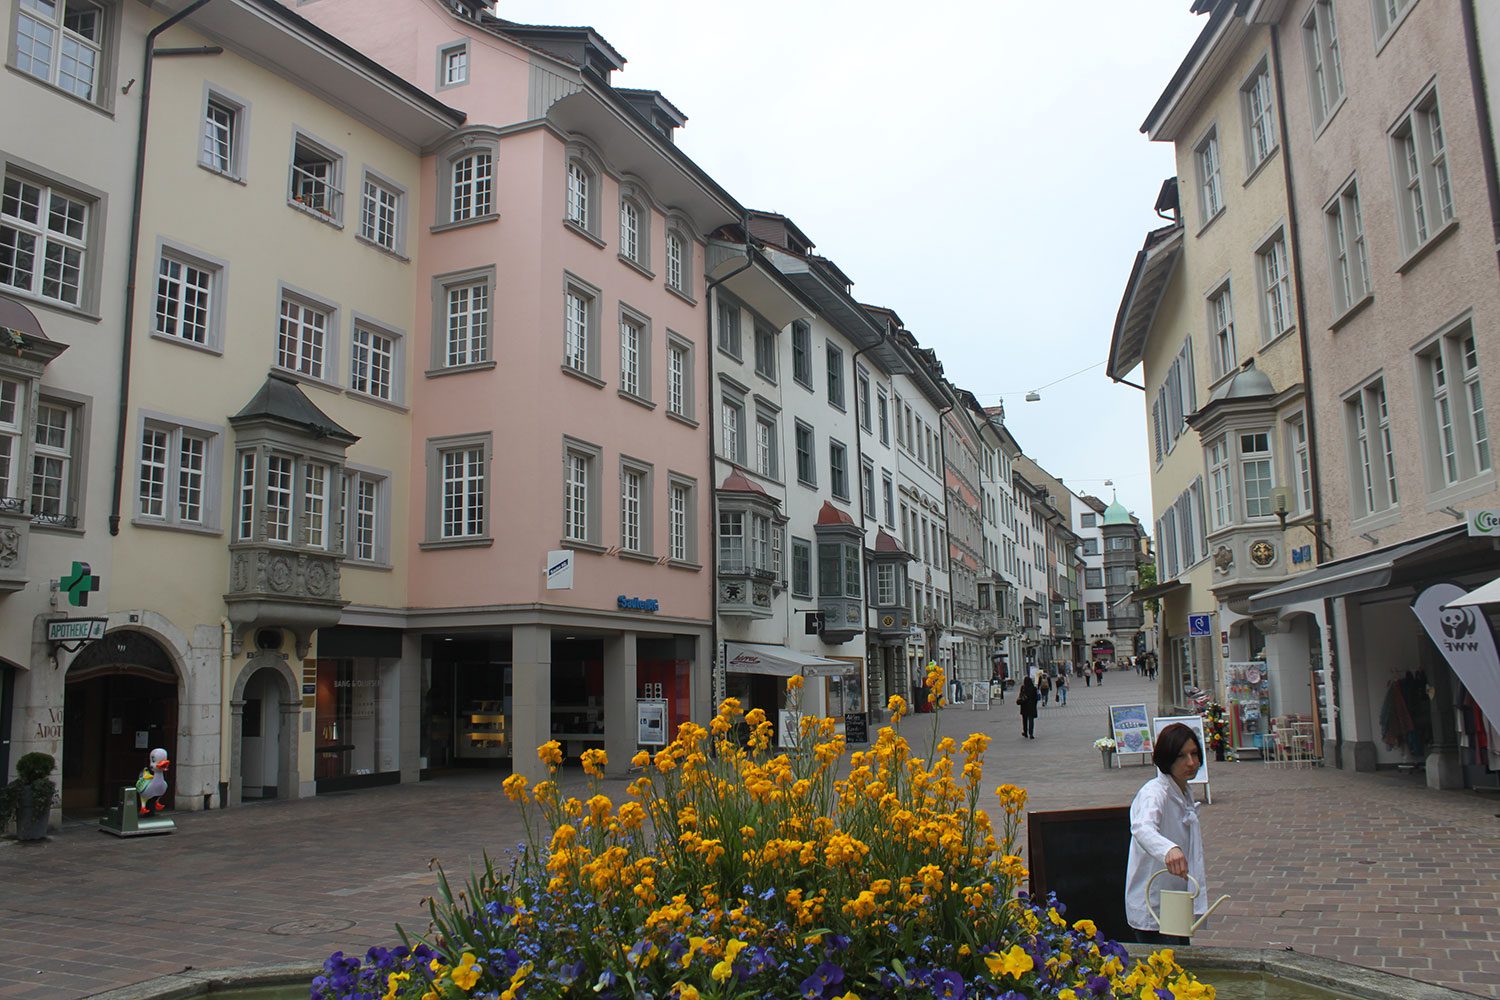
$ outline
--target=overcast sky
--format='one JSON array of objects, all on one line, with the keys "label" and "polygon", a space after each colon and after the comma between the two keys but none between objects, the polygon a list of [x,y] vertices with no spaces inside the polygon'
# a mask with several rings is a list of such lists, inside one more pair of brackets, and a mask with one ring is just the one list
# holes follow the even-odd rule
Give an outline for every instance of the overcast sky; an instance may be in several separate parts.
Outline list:
[{"label": "overcast sky", "polygon": [[923,345],[936,349],[949,379],[991,406],[1004,395],[1008,424],[1026,452],[1074,490],[1111,498],[1105,478],[1151,530],[1145,406],[1140,391],[1111,383],[1100,366],[1043,391],[1041,402],[1024,403],[1024,393],[1106,359],[1113,322],[1134,255],[1148,230],[1161,224],[1151,209],[1161,182],[1175,171],[1170,145],[1150,142],[1137,130],[1203,24],[1184,0],[1073,0],[1069,2],[768,0],[732,4],[675,0],[498,0],[497,14],[524,23],[593,25],[629,62],[613,79],[618,86],[660,90],[690,118],[677,143],[746,207],[786,213],[853,281],[856,298],[894,308]]}]

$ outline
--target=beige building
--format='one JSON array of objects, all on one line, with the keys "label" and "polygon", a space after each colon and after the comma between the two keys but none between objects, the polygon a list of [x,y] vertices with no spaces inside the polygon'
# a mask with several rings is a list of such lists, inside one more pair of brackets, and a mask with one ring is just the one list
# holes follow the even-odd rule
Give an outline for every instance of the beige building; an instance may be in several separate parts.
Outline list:
[{"label": "beige building", "polygon": [[[122,244],[105,262],[135,293],[107,304],[105,322],[129,347],[99,345],[93,363],[126,393],[95,419],[108,430],[87,454],[85,531],[112,586],[87,610],[108,616],[106,637],[59,659],[25,689],[24,719],[67,718],[61,741],[26,741],[61,757],[63,809],[106,806],[139,769],[148,746],[168,749],[174,807],[195,810],[247,798],[304,796],[326,781],[374,780],[416,766],[415,735],[397,726],[401,650],[376,649],[334,627],[348,608],[402,608],[407,603],[403,563],[391,555],[405,544],[409,441],[410,364],[404,341],[415,322],[418,283],[410,276],[424,151],[464,119],[277,4],[217,0],[161,34],[149,76],[139,65],[144,23],[110,21],[108,64],[135,81],[131,107],[151,98],[138,220],[131,219],[127,184],[110,234],[128,237],[138,227],[133,258]],[[115,135],[89,162],[123,161],[132,140]],[[82,428],[91,412],[87,397],[57,390]]]},{"label": "beige building", "polygon": [[1497,432],[1492,402],[1500,392],[1500,283],[1497,279],[1496,221],[1499,216],[1491,98],[1471,54],[1496,37],[1495,5],[1485,2],[1318,0],[1312,3],[1258,5],[1282,38],[1281,70],[1294,199],[1294,228],[1300,232],[1312,433],[1329,561],[1312,576],[1264,591],[1251,601],[1252,610],[1286,622],[1299,613],[1328,609],[1334,627],[1333,752],[1340,764],[1361,769],[1409,763],[1425,768],[1430,784],[1496,786],[1500,760],[1478,752],[1481,728],[1500,719],[1500,705],[1479,705],[1410,609],[1434,583],[1449,580],[1466,590],[1495,576],[1493,543],[1468,536],[1463,523],[1470,512],[1500,507],[1492,451]]},{"label": "beige building", "polygon": [[[1158,587],[1161,697],[1166,704],[1184,705],[1187,688],[1204,688],[1229,705],[1237,745],[1258,747],[1264,742],[1270,714],[1309,713],[1316,698],[1312,685],[1321,625],[1312,617],[1280,624],[1252,620],[1248,596],[1313,566],[1317,549],[1304,525],[1317,516],[1305,406],[1294,221],[1288,211],[1285,144],[1274,42],[1269,28],[1234,15],[1232,4],[1213,4],[1204,29],[1142,127],[1150,139],[1175,143],[1178,175],[1161,190],[1156,209],[1175,223],[1150,234],[1131,274],[1115,331],[1109,372],[1117,379],[1143,363],[1152,452]],[[1245,666],[1274,660],[1274,670]]]}]

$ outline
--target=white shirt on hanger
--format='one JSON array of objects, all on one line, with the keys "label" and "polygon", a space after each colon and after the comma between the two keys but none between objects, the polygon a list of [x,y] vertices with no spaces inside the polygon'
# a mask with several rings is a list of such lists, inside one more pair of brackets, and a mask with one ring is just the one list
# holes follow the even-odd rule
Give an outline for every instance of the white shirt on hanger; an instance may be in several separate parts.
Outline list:
[{"label": "white shirt on hanger", "polygon": [[[1166,856],[1174,846],[1180,848],[1186,857],[1190,874],[1200,887],[1193,903],[1194,916],[1206,913],[1208,892],[1204,871],[1204,851],[1198,814],[1198,805],[1169,775],[1158,772],[1157,776],[1142,786],[1132,803],[1130,813],[1131,839],[1126,879],[1125,898],[1127,920],[1132,927],[1142,930],[1158,931],[1158,922],[1147,907],[1146,885],[1154,873],[1165,868]],[[1161,889],[1191,891],[1188,881],[1166,873],[1151,886],[1151,904],[1159,913]]]}]

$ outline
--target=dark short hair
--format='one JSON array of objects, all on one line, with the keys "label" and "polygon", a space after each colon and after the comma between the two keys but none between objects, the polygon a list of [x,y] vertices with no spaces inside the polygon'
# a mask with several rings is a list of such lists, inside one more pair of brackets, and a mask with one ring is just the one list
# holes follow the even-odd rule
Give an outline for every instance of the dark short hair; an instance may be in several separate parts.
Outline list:
[{"label": "dark short hair", "polygon": [[1169,774],[1174,763],[1186,744],[1191,741],[1197,746],[1201,760],[1203,748],[1196,731],[1183,723],[1173,723],[1163,728],[1156,738],[1152,754],[1152,761],[1161,773]]}]

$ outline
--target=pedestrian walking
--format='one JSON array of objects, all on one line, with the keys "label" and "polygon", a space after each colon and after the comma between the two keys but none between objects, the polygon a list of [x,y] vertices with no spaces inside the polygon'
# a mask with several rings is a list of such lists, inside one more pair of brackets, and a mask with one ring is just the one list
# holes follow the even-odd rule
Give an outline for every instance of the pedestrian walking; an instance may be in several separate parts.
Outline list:
[{"label": "pedestrian walking", "polygon": [[[1207,912],[1208,891],[1205,879],[1204,849],[1196,804],[1187,788],[1187,782],[1196,776],[1202,762],[1203,749],[1195,732],[1179,722],[1163,728],[1155,742],[1151,759],[1160,772],[1141,787],[1130,807],[1131,837],[1127,868],[1125,898],[1127,919],[1139,943],[1189,945],[1189,938],[1162,934],[1152,910],[1160,911],[1160,889],[1191,890],[1186,878],[1189,874],[1198,883],[1193,905],[1195,917]],[[1171,874],[1152,887],[1149,902],[1146,895],[1150,877],[1164,867]]]},{"label": "pedestrian walking", "polygon": [[1031,677],[1027,676],[1019,689],[1017,703],[1020,708],[1023,730],[1023,738],[1035,739],[1034,730],[1039,696],[1039,692]]},{"label": "pedestrian walking", "polygon": [[1096,661],[1094,668],[1095,680],[1102,686],[1105,671],[1104,666],[1102,661]]},{"label": "pedestrian walking", "polygon": [[1088,664],[1084,664],[1081,671],[1087,687],[1091,686],[1093,674],[1091,665]]},{"label": "pedestrian walking", "polygon": [[1052,683],[1050,673],[1044,670],[1040,674],[1037,684],[1041,706],[1046,707],[1050,698]]},{"label": "pedestrian walking", "polygon": [[1058,676],[1055,687],[1055,693],[1060,705],[1067,705],[1068,681],[1066,674]]}]

